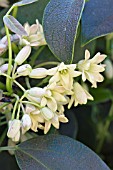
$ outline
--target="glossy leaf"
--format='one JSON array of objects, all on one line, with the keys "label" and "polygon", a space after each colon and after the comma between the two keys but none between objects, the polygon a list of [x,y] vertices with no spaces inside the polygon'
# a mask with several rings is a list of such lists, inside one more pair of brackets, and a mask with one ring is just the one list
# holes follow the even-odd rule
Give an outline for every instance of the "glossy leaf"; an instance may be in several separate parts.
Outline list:
[{"label": "glossy leaf", "polygon": [[45,10],[44,15],[43,24],[45,37],[48,44],[53,53],[63,61],[67,62],[68,63],[72,62],[73,58],[74,43],[77,32],[78,25],[80,20],[81,16],[85,1],[83,0],[51,0],[48,4]]},{"label": "glossy leaf", "polygon": [[94,97],[94,101],[90,101],[87,103],[91,104],[94,104],[108,101],[112,99],[113,97],[111,91],[108,89],[99,87],[96,89],[91,89],[90,92],[93,97]]},{"label": "glossy leaf", "polygon": [[24,28],[13,16],[9,15],[8,16],[4,16],[3,20],[6,26],[13,32],[17,34],[23,36],[21,35],[26,35],[27,37],[27,33]]},{"label": "glossy leaf", "polygon": [[47,135],[43,136],[40,136],[20,144],[17,148],[16,153],[15,151],[17,161],[19,166],[21,170],[68,170],[72,170],[77,169],[75,170],[80,170],[84,169],[89,170],[93,169],[94,170],[109,170],[109,169],[105,163],[92,151],[87,147],[81,143],[68,137],[59,135]]},{"label": "glossy leaf", "polygon": [[82,19],[82,45],[84,45],[96,38],[100,37],[113,32],[113,0],[101,0],[103,1],[97,0],[89,0],[86,4],[83,12]]},{"label": "glossy leaf", "polygon": [[16,3],[12,6],[21,6],[33,3],[39,0],[23,0],[21,1]]}]

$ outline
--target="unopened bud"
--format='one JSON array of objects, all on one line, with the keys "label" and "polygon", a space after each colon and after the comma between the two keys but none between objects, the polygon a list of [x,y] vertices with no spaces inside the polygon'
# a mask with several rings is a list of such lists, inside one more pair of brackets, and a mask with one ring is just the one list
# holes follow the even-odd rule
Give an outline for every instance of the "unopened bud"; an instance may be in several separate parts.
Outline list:
[{"label": "unopened bud", "polygon": [[7,50],[7,46],[4,44],[0,43],[0,55],[1,55]]},{"label": "unopened bud", "polygon": [[25,64],[23,65],[19,67],[18,66],[17,73],[22,76],[26,76],[29,75],[32,70],[31,66],[29,64]]},{"label": "unopened bud", "polygon": [[[7,71],[8,69],[8,64],[4,64],[0,67],[0,71],[3,73]],[[13,66],[12,67],[13,69]]]},{"label": "unopened bud", "polygon": [[[20,120],[14,119],[14,120],[9,121],[9,129],[8,129],[7,136],[12,139],[13,141],[15,141],[13,140],[16,137],[16,140],[19,135],[19,133],[18,132],[20,132],[21,123]],[[17,141],[17,140],[16,141]]]},{"label": "unopened bud", "polygon": [[53,118],[54,117],[54,113],[47,107],[45,107],[41,109],[41,112],[43,116],[46,120],[49,120]]},{"label": "unopened bud", "polygon": [[43,78],[47,76],[47,69],[43,68],[35,68],[37,69],[33,69],[30,74],[29,77],[32,78],[37,78],[38,79]]},{"label": "unopened bud", "polygon": [[16,64],[21,65],[29,56],[31,52],[31,47],[30,46],[27,46],[23,47],[16,57],[15,59],[15,63],[18,63]]},{"label": "unopened bud", "polygon": [[105,74],[108,79],[112,79],[113,77],[113,65],[111,61],[112,60],[106,59],[104,63],[106,65]]},{"label": "unopened bud", "polygon": [[31,88],[29,91],[28,89],[28,94],[34,97],[43,97],[45,95],[46,91],[47,90],[39,87],[35,87]]},{"label": "unopened bud", "polygon": [[24,133],[29,130],[31,128],[31,124],[32,124],[30,116],[28,114],[24,114],[22,118],[22,134],[26,134]]}]

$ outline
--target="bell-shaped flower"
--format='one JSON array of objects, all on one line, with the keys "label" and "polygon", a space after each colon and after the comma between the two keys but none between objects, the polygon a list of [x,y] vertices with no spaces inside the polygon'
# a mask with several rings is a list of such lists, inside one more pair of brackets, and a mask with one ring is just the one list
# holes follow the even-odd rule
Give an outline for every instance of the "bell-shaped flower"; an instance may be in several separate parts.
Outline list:
[{"label": "bell-shaped flower", "polygon": [[20,120],[14,119],[15,120],[10,120],[9,122],[9,126],[7,134],[8,137],[12,139],[12,141],[16,141],[15,142],[19,141],[20,137],[20,134],[21,122]]},{"label": "bell-shaped flower", "polygon": [[74,85],[74,89],[73,89],[74,91],[73,95],[72,95],[68,105],[69,110],[73,103],[74,103],[75,108],[78,104],[82,104],[80,105],[88,103],[87,102],[87,100],[93,100],[93,98],[81,85],[77,82],[75,82]]},{"label": "bell-shaped flower", "polygon": [[46,77],[48,74],[47,69],[43,68],[35,68],[37,69],[33,69],[29,75],[30,78],[34,78],[39,79]]},{"label": "bell-shaped flower", "polygon": [[28,114],[24,114],[21,121],[22,123],[22,134],[24,134],[31,128],[32,122],[30,116]]},{"label": "bell-shaped flower", "polygon": [[46,45],[46,41],[45,41],[42,25],[38,22],[40,21],[36,20],[36,24],[31,25],[31,27],[27,22],[24,26],[26,33],[27,31],[28,36],[24,36],[20,38],[20,44],[25,45],[30,44],[30,46],[35,46],[33,47],[38,46]]},{"label": "bell-shaped flower", "polygon": [[46,89],[38,87],[34,87],[28,90],[28,94],[34,97],[39,97],[37,98],[43,97],[46,93]]},{"label": "bell-shaped flower", "polygon": [[69,122],[68,121],[68,120],[65,116],[64,114],[60,115],[59,115],[56,113],[58,112],[54,113],[54,116],[51,120],[45,121],[44,132],[44,134],[48,134],[47,133],[50,129],[52,124],[56,129],[59,129],[60,123],[60,122],[65,123]]},{"label": "bell-shaped flower", "polygon": [[25,76],[29,75],[32,70],[31,66],[28,64],[23,64],[25,65],[21,65],[21,66],[17,68],[17,74],[20,76]]},{"label": "bell-shaped flower", "polygon": [[28,45],[27,45],[23,47],[17,55],[15,59],[15,63],[18,65],[21,65],[29,56],[31,52],[31,47]]},{"label": "bell-shaped flower", "polygon": [[90,82],[92,83],[92,87],[96,87],[95,88],[97,87],[97,82],[102,82],[104,79],[104,77],[99,73],[102,72],[105,70],[105,66],[104,64],[100,64],[106,57],[106,55],[102,55],[99,53],[97,53],[91,60],[90,57],[90,53],[87,49],[85,52],[85,60],[83,60],[79,61],[77,67],[80,72],[81,70],[82,75],[82,79],[85,83],[86,79]]},{"label": "bell-shaped flower", "polygon": [[50,84],[54,82],[60,82],[63,87],[67,90],[71,90],[73,86],[73,78],[78,76],[82,74],[80,73],[82,72],[76,71],[75,72],[76,64],[65,65],[62,61],[62,63],[60,65],[54,68],[48,70],[48,75],[53,75],[50,80],[50,82],[49,80]]}]

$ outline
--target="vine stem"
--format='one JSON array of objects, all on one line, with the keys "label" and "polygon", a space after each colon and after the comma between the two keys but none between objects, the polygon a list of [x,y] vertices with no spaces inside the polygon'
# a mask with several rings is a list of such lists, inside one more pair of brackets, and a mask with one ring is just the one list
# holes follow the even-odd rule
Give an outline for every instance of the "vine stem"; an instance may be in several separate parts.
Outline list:
[{"label": "vine stem", "polygon": [[16,150],[17,146],[8,146],[4,147],[0,147],[0,151],[12,150]]},{"label": "vine stem", "polygon": [[[103,131],[102,136],[97,147],[96,152],[99,153],[100,153],[104,143],[106,135],[108,131],[108,130],[111,122],[108,118],[105,123],[105,125]],[[113,101],[108,115],[108,117],[109,117],[113,116]]]},{"label": "vine stem", "polygon": [[[9,55],[9,59],[8,68],[7,75],[10,76],[11,75],[12,65],[12,52],[11,41],[10,37],[9,30],[5,24],[5,28],[8,42]],[[8,77],[7,76],[6,83],[6,87],[8,92],[12,93],[12,82],[10,78]]]},{"label": "vine stem", "polygon": [[19,87],[20,87],[20,88],[24,93],[26,91],[24,87],[20,85],[22,84],[18,83],[15,79],[13,82]]},{"label": "vine stem", "polygon": [[44,66],[49,65],[58,65],[60,63],[58,62],[51,61],[49,62],[44,62],[40,64],[39,63],[36,67],[35,65],[35,68]]}]

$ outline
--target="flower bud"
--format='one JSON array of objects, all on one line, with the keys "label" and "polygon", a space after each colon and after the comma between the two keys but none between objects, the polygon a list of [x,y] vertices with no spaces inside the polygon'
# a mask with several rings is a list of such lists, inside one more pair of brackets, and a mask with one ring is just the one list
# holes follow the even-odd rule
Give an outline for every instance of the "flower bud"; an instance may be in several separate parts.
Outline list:
[{"label": "flower bud", "polygon": [[29,130],[31,128],[31,124],[32,124],[30,116],[28,114],[24,114],[22,118],[22,134],[26,134],[24,133]]},{"label": "flower bud", "polygon": [[39,98],[44,96],[46,92],[46,90],[42,88],[38,87],[35,87],[31,88],[29,91],[28,89],[28,94],[34,97],[39,97]]},{"label": "flower bud", "polygon": [[19,133],[20,131],[21,124],[20,120],[15,119],[10,121],[9,122],[9,128],[7,134],[7,135],[10,139],[11,137],[14,142],[13,138],[14,139],[16,136],[16,139],[15,140],[18,141],[16,140],[19,135],[18,131]]},{"label": "flower bud", "polygon": [[53,118],[54,117],[54,113],[47,107],[45,107],[41,109],[41,113],[46,120],[49,120]]},{"label": "flower bud", "polygon": [[[6,64],[8,63],[4,64],[0,67],[0,71],[3,73],[7,71],[8,69],[8,64]],[[13,69],[13,66],[12,67]]]},{"label": "flower bud", "polygon": [[106,65],[105,74],[106,78],[111,79],[113,78],[113,65],[111,61],[112,60],[106,59],[104,63]]},{"label": "flower bud", "polygon": [[46,77],[48,74],[47,69],[43,68],[35,68],[37,69],[33,69],[30,74],[29,77],[32,78],[38,78],[38,79]]},{"label": "flower bud", "polygon": [[20,131],[18,131],[18,133],[14,136],[16,137],[12,138],[13,143],[14,142],[18,142],[20,139]]},{"label": "flower bud", "polygon": [[28,46],[23,47],[16,57],[15,60],[15,62],[19,65],[21,65],[29,56],[31,52],[31,47],[27,45]]},{"label": "flower bud", "polygon": [[29,75],[32,70],[31,66],[29,64],[25,64],[23,65],[19,67],[18,66],[17,73],[22,76],[26,76]]}]

